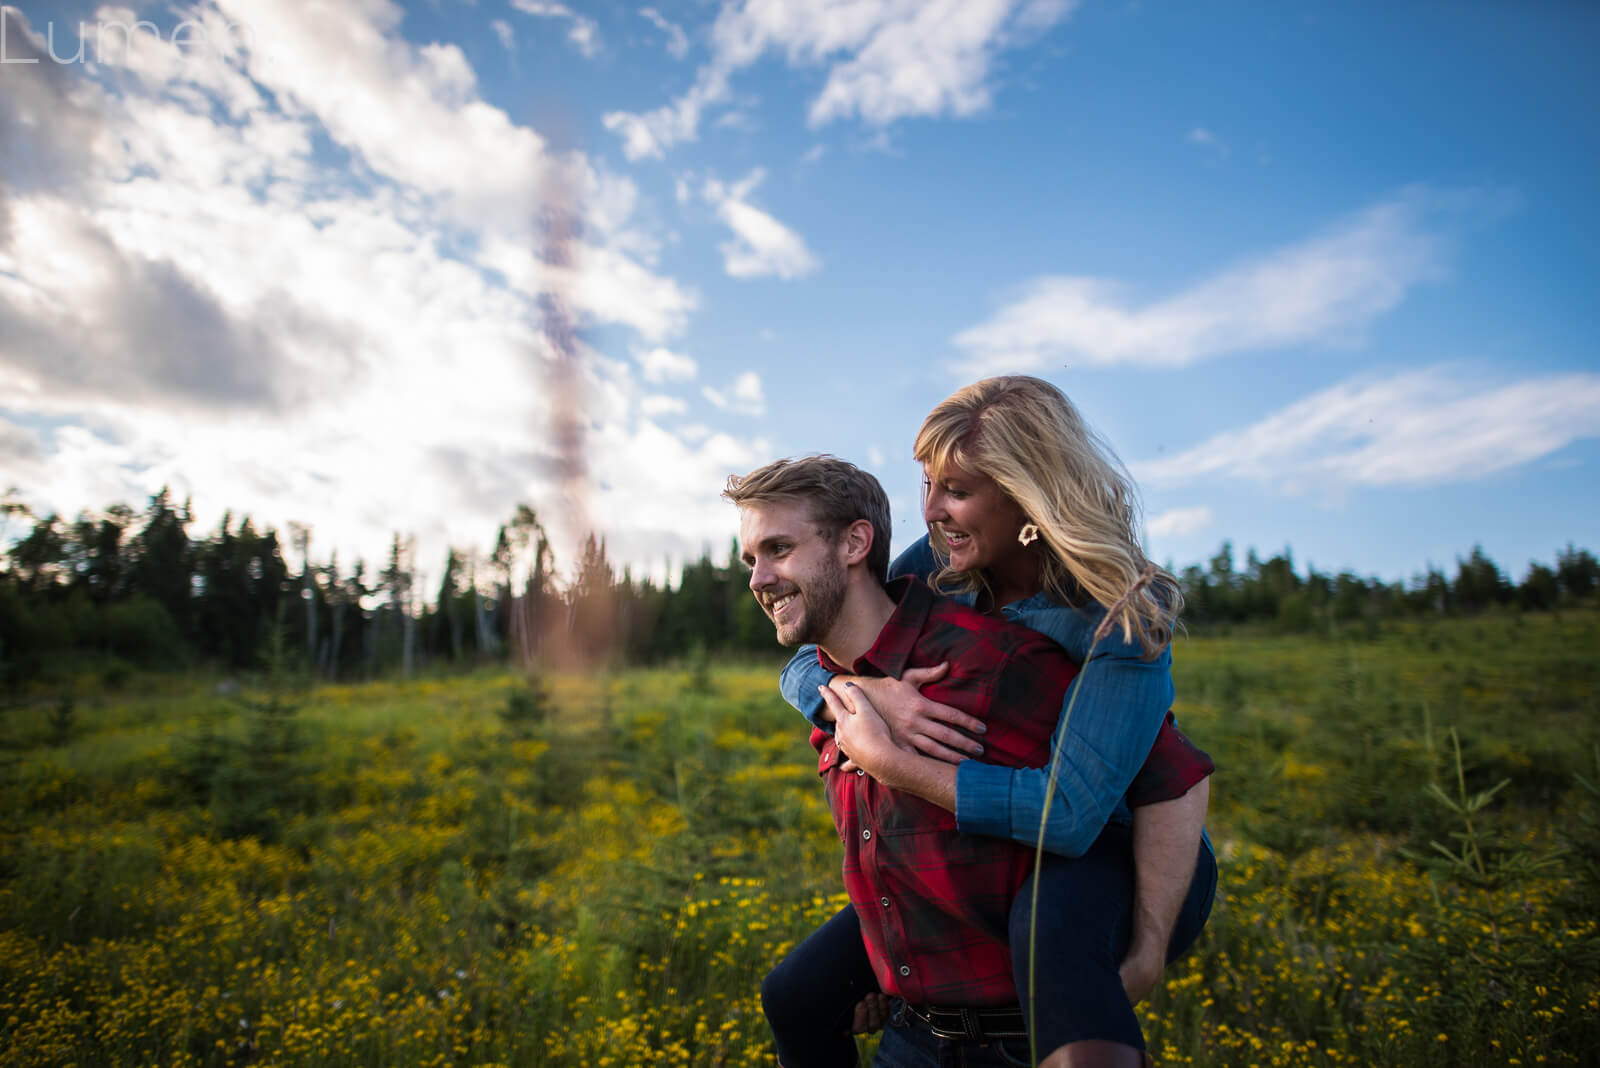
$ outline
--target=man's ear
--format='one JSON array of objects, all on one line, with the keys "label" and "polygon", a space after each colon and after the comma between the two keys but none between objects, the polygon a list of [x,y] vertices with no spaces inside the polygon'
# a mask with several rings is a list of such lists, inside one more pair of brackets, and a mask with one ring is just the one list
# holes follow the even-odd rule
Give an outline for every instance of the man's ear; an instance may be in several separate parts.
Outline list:
[{"label": "man's ear", "polygon": [[844,531],[840,539],[845,551],[845,562],[847,566],[863,563],[868,559],[874,542],[875,532],[872,523],[865,519],[858,519],[850,524]]}]

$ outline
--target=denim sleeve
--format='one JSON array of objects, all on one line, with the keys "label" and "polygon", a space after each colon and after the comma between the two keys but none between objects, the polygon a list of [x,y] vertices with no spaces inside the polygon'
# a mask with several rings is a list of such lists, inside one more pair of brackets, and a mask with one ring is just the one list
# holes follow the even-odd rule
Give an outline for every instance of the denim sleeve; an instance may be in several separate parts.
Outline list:
[{"label": "denim sleeve", "polygon": [[1038,840],[1046,796],[1053,796],[1044,830],[1045,849],[1069,857],[1082,856],[1110,820],[1124,822],[1131,818],[1123,797],[1148,755],[1173,697],[1170,651],[1146,661],[1140,647],[1113,631],[1088,657],[1093,631],[1105,613],[1097,606],[1084,610],[1052,604],[1043,608],[1036,597],[1007,616],[1052,638],[1083,666],[1064,696],[1063,717],[1052,738],[1052,749],[1062,752],[1053,788],[1047,768],[1012,769],[969,760],[958,765],[956,816],[960,830],[1032,843]]},{"label": "denim sleeve", "polygon": [[820,718],[826,703],[818,692],[818,687],[827,685],[833,675],[819,663],[816,645],[808,644],[800,647],[783,670],[780,677],[780,692],[784,699],[814,725],[829,734],[833,733],[833,722]]}]

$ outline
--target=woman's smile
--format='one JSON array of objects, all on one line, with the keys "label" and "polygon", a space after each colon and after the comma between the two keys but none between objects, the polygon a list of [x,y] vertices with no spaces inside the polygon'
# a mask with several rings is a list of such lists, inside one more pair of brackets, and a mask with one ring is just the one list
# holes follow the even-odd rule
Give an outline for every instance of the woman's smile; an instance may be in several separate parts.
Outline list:
[{"label": "woman's smile", "polygon": [[924,514],[927,524],[939,533],[949,551],[953,568],[965,571],[1002,565],[1011,554],[1025,551],[1017,540],[1017,534],[1025,520],[1021,507],[1005,493],[994,479],[951,464],[936,477],[926,472]]}]

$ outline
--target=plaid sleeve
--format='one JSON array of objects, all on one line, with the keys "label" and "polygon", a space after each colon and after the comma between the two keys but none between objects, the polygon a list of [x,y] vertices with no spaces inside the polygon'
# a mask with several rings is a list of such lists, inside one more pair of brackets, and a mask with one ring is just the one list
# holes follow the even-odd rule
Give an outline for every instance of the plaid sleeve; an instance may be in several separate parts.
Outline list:
[{"label": "plaid sleeve", "polygon": [[1146,761],[1130,785],[1126,798],[1130,808],[1172,800],[1184,795],[1195,785],[1215,771],[1215,765],[1209,755],[1194,745],[1178,728],[1173,714],[1168,711]]}]

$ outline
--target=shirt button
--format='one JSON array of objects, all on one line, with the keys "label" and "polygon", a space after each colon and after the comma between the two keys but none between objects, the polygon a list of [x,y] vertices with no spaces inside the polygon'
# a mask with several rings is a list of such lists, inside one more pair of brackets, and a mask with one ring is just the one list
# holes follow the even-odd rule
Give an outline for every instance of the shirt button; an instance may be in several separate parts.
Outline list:
[{"label": "shirt button", "polygon": [[887,896],[881,897],[881,903],[884,908],[888,908],[890,905],[890,900]]},{"label": "shirt button", "polygon": [[900,976],[908,976],[910,973],[910,968],[906,965],[902,965],[898,968]]},{"label": "shirt button", "polygon": [[864,776],[864,770],[859,768],[855,770],[858,776]]},{"label": "shirt button", "polygon": [[870,830],[863,830],[862,834],[863,840],[870,840],[872,833]]}]

